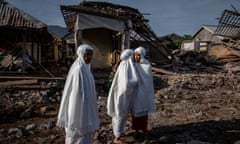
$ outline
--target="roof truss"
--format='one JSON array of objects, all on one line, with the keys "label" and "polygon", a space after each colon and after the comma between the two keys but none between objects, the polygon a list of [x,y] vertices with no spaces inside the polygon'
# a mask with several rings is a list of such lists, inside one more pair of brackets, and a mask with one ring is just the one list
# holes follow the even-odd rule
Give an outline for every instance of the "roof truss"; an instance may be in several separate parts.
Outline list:
[{"label": "roof truss", "polygon": [[215,30],[215,34],[223,36],[228,37],[235,39],[240,39],[240,13],[236,12],[237,11],[224,10],[220,19],[219,18],[219,23],[217,29]]},{"label": "roof truss", "polygon": [[84,1],[78,5],[64,6],[60,7],[66,24],[68,29],[68,31],[73,31],[76,20],[77,14],[79,13],[83,13],[87,14],[100,16],[107,17],[115,19],[120,19],[126,22],[127,24],[127,20],[131,20],[133,25],[131,30],[130,31],[131,40],[141,41],[145,41],[149,43],[161,53],[167,59],[169,59],[170,52],[163,46],[161,42],[156,35],[152,30],[149,25],[148,22],[140,12],[136,9],[125,6],[118,5],[104,2],[88,2]]}]

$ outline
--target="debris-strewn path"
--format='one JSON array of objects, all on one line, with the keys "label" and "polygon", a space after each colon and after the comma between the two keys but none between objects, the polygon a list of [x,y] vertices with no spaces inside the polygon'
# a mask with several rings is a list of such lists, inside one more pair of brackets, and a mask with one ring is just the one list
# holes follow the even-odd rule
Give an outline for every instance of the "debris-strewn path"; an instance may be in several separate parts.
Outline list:
[{"label": "debris-strewn path", "polygon": [[[136,137],[131,129],[131,117],[129,116],[126,125],[125,135],[122,139],[127,143],[152,144],[174,144],[178,143],[185,144],[235,144],[240,143],[240,77],[236,75],[214,74],[184,74],[178,75],[158,75],[154,78],[155,90],[155,100],[157,107],[157,112],[150,115],[149,122],[149,126],[150,130],[148,134]],[[15,144],[30,143],[64,143],[64,130],[56,127],[55,123],[61,96],[61,89],[54,88],[50,85],[55,85],[54,82],[49,81],[41,84],[51,86],[49,89],[30,89],[16,88],[0,89],[0,143],[7,144],[11,143]],[[113,139],[111,123],[111,118],[106,115],[106,107],[107,93],[104,92],[101,85],[97,85],[98,101],[101,123],[101,127],[93,136],[94,144],[111,144]]]}]

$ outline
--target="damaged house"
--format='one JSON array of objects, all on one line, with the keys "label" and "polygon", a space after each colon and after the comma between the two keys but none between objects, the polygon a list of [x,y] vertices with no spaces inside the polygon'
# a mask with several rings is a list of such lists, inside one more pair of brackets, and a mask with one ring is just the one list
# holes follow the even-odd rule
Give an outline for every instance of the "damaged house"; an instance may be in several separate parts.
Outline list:
[{"label": "damaged house", "polygon": [[216,35],[224,37],[223,41],[222,39],[223,44],[214,46],[208,51],[209,56],[215,57],[216,60],[224,62],[230,62],[239,61],[240,59],[240,50],[239,52],[240,46],[240,13],[236,11],[226,10],[224,10],[219,20],[218,26],[214,33]]},{"label": "damaged house", "polygon": [[75,47],[81,43],[86,43],[90,45],[94,48],[94,54],[92,62],[92,66],[95,68],[105,68],[109,67],[113,65],[118,61],[121,50],[129,48],[135,48],[141,45],[147,48],[148,52],[147,54],[150,59],[158,62],[167,61],[171,58],[170,53],[167,48],[163,46],[161,42],[157,37],[148,24],[148,20],[146,20],[142,14],[136,9],[130,7],[104,2],[90,2],[84,1],[78,5],[62,6],[60,7],[68,30],[73,35],[71,40],[68,39],[70,46],[65,46],[71,49],[70,50],[75,52]]},{"label": "damaged house", "polygon": [[214,35],[216,34],[214,33],[217,28],[217,26],[215,25],[203,25],[197,30],[198,31],[194,33],[193,38],[196,41],[204,42],[208,43],[217,44],[221,44],[223,39],[223,37],[218,35]]},{"label": "damaged house", "polygon": [[[240,56],[240,14],[238,11],[224,10],[220,18],[217,26],[203,25],[193,36],[193,40],[185,41],[182,44],[181,51],[182,51],[188,54],[187,56],[182,54],[181,59],[185,63],[189,64],[189,63],[197,65],[204,65],[205,69],[210,64],[212,70],[210,72],[214,71],[229,72],[240,72],[240,62],[239,64]],[[194,55],[189,56],[189,53]],[[196,66],[193,68],[196,69]]]},{"label": "damaged house", "polygon": [[33,72],[37,65],[41,67],[49,65],[50,62],[55,60],[57,57],[52,47],[54,47],[54,38],[47,30],[47,25],[45,24],[21,10],[15,7],[9,3],[4,1],[0,1],[0,61],[0,65],[1,71],[8,71],[6,70],[21,72],[23,73],[28,72]]},{"label": "damaged house", "polygon": [[221,44],[223,39],[223,37],[218,35],[214,35],[216,34],[214,33],[217,27],[218,26],[212,25],[203,25],[193,34],[192,39],[193,40],[187,40],[183,41],[182,45],[181,46],[181,51],[183,52],[194,51],[199,53],[200,52],[207,52],[209,47],[213,46],[211,45]]},{"label": "damaged house", "polygon": [[[239,62],[240,58],[240,50],[239,52],[240,46],[240,14],[238,11],[224,10],[220,18],[217,26],[202,26],[194,35],[194,40],[192,41],[193,45],[192,47],[199,48],[196,50],[203,50],[206,52],[206,56],[204,56],[204,59],[209,63],[218,65],[218,70],[220,70],[223,72],[239,72],[240,70],[240,66]],[[203,43],[205,42],[206,44]],[[198,44],[197,46],[195,45]]]},{"label": "damaged house", "polygon": [[234,47],[239,48],[240,46],[240,12],[236,11],[226,10],[224,10],[219,21],[217,29],[215,30],[215,34],[221,36],[222,36],[225,38],[224,42],[230,46],[230,47]]}]

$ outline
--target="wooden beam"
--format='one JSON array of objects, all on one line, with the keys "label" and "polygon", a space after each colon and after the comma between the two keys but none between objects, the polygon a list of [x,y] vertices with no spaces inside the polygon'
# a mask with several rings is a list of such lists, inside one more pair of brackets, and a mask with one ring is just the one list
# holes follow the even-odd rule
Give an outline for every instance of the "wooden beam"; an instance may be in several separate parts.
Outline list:
[{"label": "wooden beam", "polygon": [[21,85],[34,84],[38,83],[38,80],[34,79],[36,80],[21,80],[7,81],[0,82],[0,87],[3,87],[15,85]]}]

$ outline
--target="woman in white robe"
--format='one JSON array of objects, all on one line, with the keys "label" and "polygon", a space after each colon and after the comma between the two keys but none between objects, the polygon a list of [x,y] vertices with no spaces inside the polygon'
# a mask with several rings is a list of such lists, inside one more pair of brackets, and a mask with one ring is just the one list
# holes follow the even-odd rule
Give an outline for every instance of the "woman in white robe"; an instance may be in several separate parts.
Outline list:
[{"label": "woman in white robe", "polygon": [[78,56],[72,65],[68,73],[64,88],[57,121],[57,126],[65,128],[66,134],[66,138],[65,140],[66,144],[91,144],[91,136],[92,132],[93,132],[99,128],[99,117],[98,113],[97,100],[95,86],[95,82],[92,73],[90,69],[90,64],[92,56],[93,51],[92,47],[86,44],[83,44],[78,47],[77,52]]},{"label": "woman in white robe", "polygon": [[146,53],[146,49],[142,47],[137,47],[139,48],[135,49],[134,54],[135,66],[138,78],[138,87],[136,96],[134,99],[133,114],[133,118],[132,127],[138,132],[139,130],[143,130],[145,132],[149,131],[148,130],[147,126],[148,120],[148,114],[152,112],[155,112],[156,108],[154,100],[154,88],[152,74],[152,67],[150,63],[145,57]]},{"label": "woman in white robe", "polygon": [[137,82],[138,82],[134,66],[133,57],[133,50],[129,49],[125,49],[122,53],[120,57],[121,61],[114,76],[111,87],[109,93],[107,103],[107,114],[112,117],[112,122],[114,137],[115,135],[114,143],[122,143],[120,139],[121,136],[123,132],[125,124],[125,121],[127,117],[129,112],[131,111],[133,103],[133,98],[136,94]]}]

